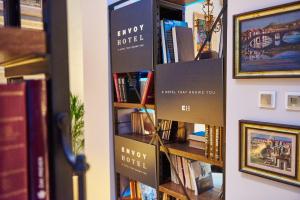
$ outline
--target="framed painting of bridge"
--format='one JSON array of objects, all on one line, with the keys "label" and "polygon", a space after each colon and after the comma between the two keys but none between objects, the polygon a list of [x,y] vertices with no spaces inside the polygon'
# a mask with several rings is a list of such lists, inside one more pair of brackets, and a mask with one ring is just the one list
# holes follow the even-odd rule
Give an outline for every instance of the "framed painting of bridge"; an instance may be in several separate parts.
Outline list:
[{"label": "framed painting of bridge", "polygon": [[239,170],[242,172],[258,176],[280,182],[300,187],[300,150],[299,146],[300,138],[300,126],[295,126],[252,121],[240,120],[239,124],[240,126],[240,157]]},{"label": "framed painting of bridge", "polygon": [[300,2],[291,3],[256,11],[240,14],[234,16],[234,61],[233,78],[273,78],[296,77],[300,77]]}]

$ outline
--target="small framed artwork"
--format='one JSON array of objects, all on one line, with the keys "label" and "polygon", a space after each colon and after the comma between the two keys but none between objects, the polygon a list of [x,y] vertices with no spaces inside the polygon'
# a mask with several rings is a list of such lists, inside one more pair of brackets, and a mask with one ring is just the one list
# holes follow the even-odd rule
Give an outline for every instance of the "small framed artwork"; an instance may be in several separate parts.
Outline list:
[{"label": "small framed artwork", "polygon": [[300,126],[295,126],[252,121],[240,120],[239,124],[240,126],[240,157],[239,170],[242,172],[262,177],[276,181],[300,187],[300,168],[299,164],[300,160],[299,156],[300,154],[299,142],[300,138]]},{"label": "small framed artwork", "polygon": [[275,109],[276,105],[276,92],[274,91],[262,91],[260,92],[259,93],[259,107],[262,108],[271,109]]},{"label": "small framed artwork", "polygon": [[300,111],[300,92],[287,92],[285,96],[286,96],[286,109],[292,111]]},{"label": "small framed artwork", "polygon": [[244,78],[273,78],[296,77],[300,77],[300,2],[287,4],[256,11],[240,14],[234,16],[234,61],[233,78],[239,79]]}]

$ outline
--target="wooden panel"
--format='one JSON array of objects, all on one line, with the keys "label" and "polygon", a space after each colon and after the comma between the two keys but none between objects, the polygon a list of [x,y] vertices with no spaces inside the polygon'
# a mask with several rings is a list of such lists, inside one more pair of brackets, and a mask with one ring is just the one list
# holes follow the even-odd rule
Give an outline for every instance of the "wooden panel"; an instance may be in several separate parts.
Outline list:
[{"label": "wooden panel", "polygon": [[[205,151],[203,150],[198,149],[190,147],[189,146],[189,145],[185,143],[185,144],[178,143],[174,143],[172,144],[168,144],[164,145],[168,148],[170,154],[171,154],[184,157],[189,159],[201,161],[214,165],[221,167],[223,167],[223,162],[210,159],[205,156]],[[161,151],[166,151],[162,148],[161,146]]]},{"label": "wooden panel", "polygon": [[44,31],[38,30],[27,29],[11,28],[0,28],[0,65],[5,62],[23,57],[25,57],[31,55],[44,55],[46,52],[46,46],[45,35]]},{"label": "wooden panel", "polygon": [[[138,109],[142,109],[144,108],[142,104],[130,103],[119,103],[115,102],[114,105],[115,108],[133,109],[135,108]],[[145,107],[148,109],[155,109],[155,105],[146,104]]]},{"label": "wooden panel", "polygon": [[[183,190],[179,184],[176,184],[172,182],[169,182],[159,186],[159,191],[167,194],[173,197],[177,198],[181,200],[187,200],[187,198],[184,194]],[[194,191],[187,189],[187,192],[191,200],[217,200],[221,190],[218,188],[214,188],[197,196],[194,194]]]}]

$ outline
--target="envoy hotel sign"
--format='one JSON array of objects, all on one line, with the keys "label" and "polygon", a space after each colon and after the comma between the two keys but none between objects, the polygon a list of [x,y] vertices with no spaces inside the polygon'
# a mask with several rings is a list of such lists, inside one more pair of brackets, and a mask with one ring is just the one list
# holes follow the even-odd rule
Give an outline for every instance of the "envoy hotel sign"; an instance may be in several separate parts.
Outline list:
[{"label": "envoy hotel sign", "polygon": [[117,73],[132,72],[146,70],[152,70],[153,62],[153,41],[154,29],[153,22],[154,24],[153,15],[153,0],[142,0],[137,2],[133,3],[122,8],[117,9],[110,12],[110,34],[112,65],[112,69],[113,73]]},{"label": "envoy hotel sign", "polygon": [[156,150],[155,146],[145,143],[140,142],[133,140],[120,136],[115,136],[115,163],[116,171],[121,174],[128,177],[141,182],[152,187],[156,187]]}]

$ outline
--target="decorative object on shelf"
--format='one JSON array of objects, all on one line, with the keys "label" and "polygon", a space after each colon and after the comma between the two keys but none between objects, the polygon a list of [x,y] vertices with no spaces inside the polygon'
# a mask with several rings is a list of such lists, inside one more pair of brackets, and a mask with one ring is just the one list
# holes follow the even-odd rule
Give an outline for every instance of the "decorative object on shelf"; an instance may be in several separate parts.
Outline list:
[{"label": "decorative object on shelf", "polygon": [[[197,53],[200,49],[204,42],[206,38],[205,25],[205,19],[204,15],[198,12],[194,12],[193,15],[193,20],[194,24],[193,26],[194,44],[194,52]],[[205,52],[209,50],[209,46],[208,44],[204,47],[203,51]]]},{"label": "decorative object on shelf", "polygon": [[71,94],[70,95],[70,115],[71,121],[72,127],[71,125],[72,141],[72,146],[73,150],[76,155],[84,152],[84,105],[81,101],[79,97],[79,96]]},{"label": "decorative object on shelf", "polygon": [[233,78],[257,78],[280,77],[300,77],[300,3],[298,2],[269,8],[261,10],[244,13],[234,16],[234,70]]},{"label": "decorative object on shelf", "polygon": [[240,171],[250,174],[262,177],[300,187],[300,165],[299,167],[300,151],[299,145],[300,139],[300,126],[285,125],[251,121],[240,120],[240,160],[239,167]]}]

